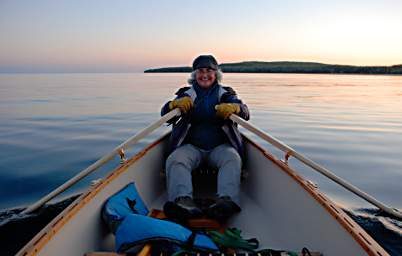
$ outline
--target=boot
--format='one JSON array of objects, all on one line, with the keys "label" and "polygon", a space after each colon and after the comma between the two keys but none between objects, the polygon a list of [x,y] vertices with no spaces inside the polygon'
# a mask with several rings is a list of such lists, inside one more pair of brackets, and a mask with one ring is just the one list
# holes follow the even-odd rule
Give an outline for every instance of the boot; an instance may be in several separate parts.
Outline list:
[{"label": "boot", "polygon": [[220,222],[225,222],[233,215],[241,211],[241,209],[236,203],[232,201],[231,197],[227,196],[222,196],[217,199],[215,203],[210,206],[207,210],[206,215],[210,218],[218,220]]},{"label": "boot", "polygon": [[202,212],[197,206],[194,202],[192,198],[188,196],[180,196],[182,197],[177,197],[174,201],[174,202],[169,201],[165,203],[164,207],[164,212],[165,214],[168,218],[177,220],[180,222],[188,220],[188,219],[200,217],[202,216]]}]

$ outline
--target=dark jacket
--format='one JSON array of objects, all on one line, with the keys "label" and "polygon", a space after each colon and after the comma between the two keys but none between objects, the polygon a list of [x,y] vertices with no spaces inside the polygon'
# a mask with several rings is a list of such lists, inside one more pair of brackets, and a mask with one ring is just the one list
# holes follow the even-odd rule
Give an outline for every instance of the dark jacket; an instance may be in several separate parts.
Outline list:
[{"label": "dark jacket", "polygon": [[[173,127],[170,139],[170,146],[169,153],[170,153],[182,144],[184,140],[191,125],[190,121],[191,117],[191,111],[186,114],[182,114],[182,116],[174,118],[169,121],[173,126]],[[231,145],[236,149],[240,156],[244,159],[244,147],[241,135],[237,128],[237,124],[232,122],[231,120],[225,120],[223,123],[222,129],[226,135]],[[239,116],[246,120],[249,120],[249,111],[247,105],[243,104],[241,100],[237,96],[235,91],[230,87],[226,87],[218,84],[219,88],[219,95],[220,103],[238,103],[240,106],[240,111]],[[187,96],[191,97],[194,103],[196,97],[197,97],[195,89],[191,87],[184,87],[179,89],[176,93],[177,96],[176,99],[181,98]],[[162,107],[161,114],[162,116],[169,112],[169,101]]]}]

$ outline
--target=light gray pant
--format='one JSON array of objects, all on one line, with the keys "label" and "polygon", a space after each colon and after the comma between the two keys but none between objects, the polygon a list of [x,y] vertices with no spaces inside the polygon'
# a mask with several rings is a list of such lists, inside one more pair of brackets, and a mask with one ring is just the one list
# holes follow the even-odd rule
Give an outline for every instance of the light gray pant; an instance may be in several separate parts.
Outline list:
[{"label": "light gray pant", "polygon": [[202,163],[206,163],[210,166],[218,168],[218,177],[217,196],[230,196],[235,203],[239,205],[239,196],[241,169],[241,158],[235,149],[228,144],[222,144],[209,151],[203,150],[191,144],[184,144],[171,153],[166,162],[166,171],[167,181],[168,199],[171,201],[180,196],[192,196],[193,189],[191,172]]}]

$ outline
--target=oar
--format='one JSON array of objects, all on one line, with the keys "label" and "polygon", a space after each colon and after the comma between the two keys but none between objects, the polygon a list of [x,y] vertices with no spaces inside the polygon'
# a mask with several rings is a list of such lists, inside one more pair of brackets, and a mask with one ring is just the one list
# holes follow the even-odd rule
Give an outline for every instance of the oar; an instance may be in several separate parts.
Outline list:
[{"label": "oar", "polygon": [[22,213],[23,214],[31,213],[43,205],[47,202],[67,189],[100,167],[112,159],[117,155],[122,154],[123,150],[127,148],[146,136],[174,117],[181,114],[179,109],[174,109],[162,117],[127,140],[117,147],[110,153],[104,156],[88,167],[66,182],[48,194],[32,205],[25,209]]},{"label": "oar", "polygon": [[395,209],[387,206],[373,197],[348,182],[337,176],[325,168],[299,153],[284,143],[242,119],[239,116],[232,114],[229,118],[234,122],[238,123],[243,127],[281,150],[286,153],[286,159],[290,156],[292,156],[299,160],[308,166],[322,174],[335,182],[368,202],[374,205],[385,212],[393,216],[398,218],[402,218],[402,213]]}]

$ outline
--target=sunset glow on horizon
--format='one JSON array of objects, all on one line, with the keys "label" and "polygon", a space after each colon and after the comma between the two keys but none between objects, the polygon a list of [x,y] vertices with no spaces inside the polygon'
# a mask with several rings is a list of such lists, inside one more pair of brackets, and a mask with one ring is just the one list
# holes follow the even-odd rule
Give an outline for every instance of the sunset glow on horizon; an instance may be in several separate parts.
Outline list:
[{"label": "sunset glow on horizon", "polygon": [[147,68],[167,66],[189,66],[195,56],[205,53],[214,54],[221,63],[245,61],[307,61],[334,64],[361,65],[389,65],[402,64],[402,14],[402,1],[384,0],[386,1],[360,0],[320,1],[316,0],[272,1],[138,1],[77,1],[16,1],[2,0],[0,4],[0,72],[92,72],[120,72],[141,71]]}]

